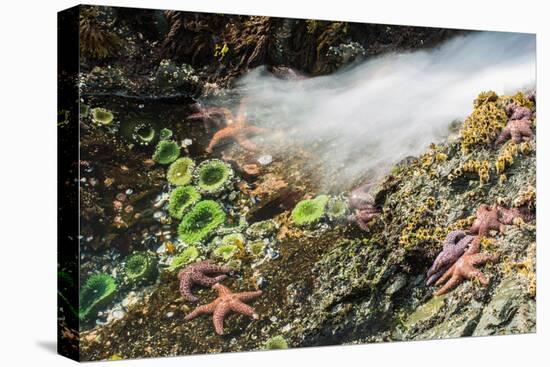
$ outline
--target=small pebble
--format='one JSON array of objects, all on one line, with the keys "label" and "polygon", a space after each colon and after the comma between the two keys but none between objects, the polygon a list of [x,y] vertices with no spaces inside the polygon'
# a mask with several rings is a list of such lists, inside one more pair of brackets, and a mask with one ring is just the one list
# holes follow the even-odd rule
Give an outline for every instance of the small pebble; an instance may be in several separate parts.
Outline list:
[{"label": "small pebble", "polygon": [[268,164],[272,163],[273,159],[271,155],[262,155],[262,156],[258,158],[258,163],[260,163],[262,165],[270,165]]}]

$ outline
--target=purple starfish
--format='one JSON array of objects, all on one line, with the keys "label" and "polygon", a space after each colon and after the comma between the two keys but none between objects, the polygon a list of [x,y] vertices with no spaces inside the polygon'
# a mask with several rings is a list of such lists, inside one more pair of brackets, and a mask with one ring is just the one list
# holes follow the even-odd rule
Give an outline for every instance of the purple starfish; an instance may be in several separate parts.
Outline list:
[{"label": "purple starfish", "polygon": [[467,247],[476,236],[469,235],[464,231],[460,230],[456,230],[449,233],[446,237],[443,243],[443,249],[439,254],[432,265],[427,274],[428,279],[426,283],[429,286],[434,283],[464,254]]},{"label": "purple starfish", "polygon": [[219,266],[211,261],[207,260],[205,261],[201,261],[188,266],[183,270],[179,272],[178,277],[180,281],[180,293],[184,299],[191,302],[195,302],[199,300],[198,297],[194,296],[192,292],[192,286],[196,283],[208,287],[210,287],[228,277],[224,274],[213,277],[206,276],[209,275],[224,273],[229,273],[231,269],[225,266]]}]

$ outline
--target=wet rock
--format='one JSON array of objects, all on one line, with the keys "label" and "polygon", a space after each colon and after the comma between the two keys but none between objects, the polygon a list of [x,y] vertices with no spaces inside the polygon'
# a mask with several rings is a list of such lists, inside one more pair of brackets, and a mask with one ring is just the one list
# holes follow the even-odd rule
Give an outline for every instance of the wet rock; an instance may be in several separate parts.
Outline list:
[{"label": "wet rock", "polygon": [[475,336],[484,336],[514,332],[519,333],[534,332],[535,323],[534,312],[534,301],[526,299],[520,283],[514,279],[504,279],[495,291],[495,293],[490,303],[484,309],[478,324],[473,334]]}]

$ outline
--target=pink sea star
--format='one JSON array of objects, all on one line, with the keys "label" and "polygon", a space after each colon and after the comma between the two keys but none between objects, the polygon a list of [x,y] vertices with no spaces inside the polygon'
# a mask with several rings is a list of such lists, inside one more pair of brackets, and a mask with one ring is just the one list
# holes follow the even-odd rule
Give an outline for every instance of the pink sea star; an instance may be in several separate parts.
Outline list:
[{"label": "pink sea star", "polygon": [[429,286],[435,282],[459,259],[464,253],[469,244],[475,239],[476,236],[468,235],[466,231],[456,230],[449,233],[446,237],[443,243],[443,248],[428,271],[427,275],[428,279],[426,284]]},{"label": "pink sea star", "polygon": [[525,141],[529,141],[533,138],[533,133],[531,127],[531,121],[527,119],[523,119],[519,120],[510,120],[500,134],[496,140],[495,145],[503,144],[506,140],[511,139],[513,143],[517,144]]},{"label": "pink sea star", "polygon": [[353,213],[348,216],[348,220],[357,224],[362,230],[367,231],[369,230],[368,223],[380,213],[380,209],[376,208],[374,199],[368,191],[368,186],[364,185],[352,191],[352,192],[349,198],[349,206]]},{"label": "pink sea star", "polygon": [[177,275],[180,282],[180,293],[185,300],[192,302],[198,301],[198,297],[194,296],[192,292],[192,288],[194,284],[198,284],[209,287],[225,279],[227,276],[222,274],[214,277],[209,277],[209,275],[224,273],[229,273],[231,269],[225,266],[219,266],[210,261],[201,261],[188,266]]},{"label": "pink sea star", "polygon": [[441,277],[436,283],[436,285],[444,285],[434,294],[438,296],[447,293],[458,286],[465,280],[477,279],[481,284],[485,286],[489,283],[487,279],[482,272],[474,267],[489,262],[494,263],[498,258],[497,256],[485,253],[479,253],[480,249],[480,237],[476,237],[471,243],[468,249]]},{"label": "pink sea star", "polygon": [[259,297],[262,293],[262,291],[257,291],[234,293],[228,288],[218,283],[211,287],[218,291],[218,297],[212,302],[208,304],[199,306],[193,311],[185,317],[185,320],[190,320],[204,314],[213,314],[213,321],[215,330],[217,334],[222,335],[224,331],[223,324],[225,317],[231,312],[241,313],[255,319],[259,319],[258,315],[252,307],[245,303]]}]

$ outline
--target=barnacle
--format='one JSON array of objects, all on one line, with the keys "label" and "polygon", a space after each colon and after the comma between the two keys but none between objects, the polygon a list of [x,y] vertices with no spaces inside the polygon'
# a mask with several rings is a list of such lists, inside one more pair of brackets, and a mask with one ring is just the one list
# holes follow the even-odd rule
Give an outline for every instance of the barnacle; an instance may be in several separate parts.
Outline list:
[{"label": "barnacle", "polygon": [[226,215],[219,204],[217,202],[210,200],[205,200],[196,204],[183,218],[178,227],[178,233],[180,240],[186,243],[196,243],[206,239],[213,233],[215,229],[221,225],[226,220]]},{"label": "barnacle", "polygon": [[473,146],[480,145],[489,145],[498,135],[502,129],[506,126],[507,118],[505,110],[499,101],[498,98],[494,92],[485,92],[480,94],[474,103],[475,109],[466,119],[460,132],[461,140],[461,148],[464,153],[468,153]]},{"label": "barnacle", "polygon": [[88,278],[81,287],[79,301],[80,306],[79,317],[82,320],[88,319],[96,316],[98,311],[109,303],[115,295],[117,288],[114,278],[107,274],[99,273],[100,274],[95,274]]},{"label": "barnacle", "polygon": [[167,180],[172,184],[177,186],[186,185],[191,181],[195,164],[191,158],[187,157],[183,157],[178,159],[172,163],[169,167],[167,173]]},{"label": "barnacle", "polygon": [[249,253],[253,256],[259,256],[263,254],[265,249],[265,243],[261,240],[257,240],[252,242],[251,242],[247,245],[247,249]]},{"label": "barnacle", "polygon": [[520,191],[517,196],[513,201],[513,207],[521,207],[526,206],[531,210],[535,209],[536,205],[536,192],[535,187],[530,185]]},{"label": "barnacle", "polygon": [[174,161],[179,157],[180,153],[180,149],[178,145],[174,141],[168,140],[162,140],[158,143],[153,156],[153,160],[161,164],[168,164]]},{"label": "barnacle", "polygon": [[278,228],[278,223],[273,220],[266,220],[254,223],[250,227],[246,229],[246,234],[252,238],[268,237],[273,235],[277,232]]},{"label": "barnacle", "polygon": [[511,98],[511,102],[518,106],[525,107],[531,109],[535,108],[534,107],[534,102],[525,96],[523,92],[518,92],[513,96]]}]

